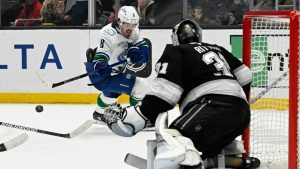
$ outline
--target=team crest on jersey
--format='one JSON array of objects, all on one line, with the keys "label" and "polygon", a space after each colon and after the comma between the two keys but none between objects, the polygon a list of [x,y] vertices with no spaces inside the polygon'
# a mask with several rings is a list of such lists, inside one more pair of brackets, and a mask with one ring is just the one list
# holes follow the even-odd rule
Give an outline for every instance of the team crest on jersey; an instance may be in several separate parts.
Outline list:
[{"label": "team crest on jersey", "polygon": [[135,72],[135,73],[144,69],[146,65],[146,63],[142,63],[144,64],[127,64],[126,67],[127,69],[132,71]]}]

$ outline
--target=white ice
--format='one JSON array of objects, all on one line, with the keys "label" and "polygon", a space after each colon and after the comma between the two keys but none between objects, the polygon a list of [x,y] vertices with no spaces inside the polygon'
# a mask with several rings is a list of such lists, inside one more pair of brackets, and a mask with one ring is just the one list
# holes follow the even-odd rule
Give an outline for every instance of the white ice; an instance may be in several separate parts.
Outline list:
[{"label": "white ice", "polygon": [[[131,153],[141,157],[146,158],[147,154],[146,140],[155,138],[154,132],[140,132],[135,136],[128,138],[122,137],[115,135],[106,127],[95,124],[82,134],[74,138],[70,139],[32,132],[28,132],[21,130],[0,126],[0,142],[4,142],[24,132],[29,135],[29,140],[23,144],[15,148],[8,151],[0,152],[0,169],[131,169],[135,168],[124,163],[124,158],[127,153]],[[70,132],[87,120],[91,119],[95,106],[93,105],[74,105],[50,104],[44,105],[44,111],[40,113],[35,112],[35,104],[0,104],[0,121],[50,131],[61,133],[66,133]],[[178,114],[178,111],[174,109],[171,113]]]},{"label": "white ice", "polygon": [[[131,169],[135,168],[124,163],[124,158],[127,153],[131,153],[146,159],[147,153],[146,141],[150,139],[155,139],[154,131],[150,132],[143,131],[132,137],[128,138],[118,136],[114,134],[106,127],[94,124],[86,131],[82,134],[74,138],[70,139],[32,132],[28,132],[21,130],[0,126],[0,143],[4,142],[24,132],[29,135],[29,139],[23,144],[13,149],[4,152],[0,152],[0,169]],[[92,117],[95,105],[91,104],[85,104],[81,105],[73,104],[66,105],[58,104],[44,104],[44,111],[40,113],[35,112],[35,104],[0,104],[0,121],[29,127],[61,133],[66,133],[70,132]],[[176,108],[169,112],[169,123],[180,114]],[[261,167],[261,169],[285,169],[286,167],[271,167]],[[282,165],[287,166],[287,164]]]}]

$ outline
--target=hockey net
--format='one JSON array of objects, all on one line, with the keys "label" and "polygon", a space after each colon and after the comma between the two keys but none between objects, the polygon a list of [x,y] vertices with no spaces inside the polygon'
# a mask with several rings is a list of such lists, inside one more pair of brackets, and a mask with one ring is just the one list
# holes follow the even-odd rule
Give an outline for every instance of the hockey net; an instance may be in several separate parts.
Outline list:
[{"label": "hockey net", "polygon": [[300,169],[300,165],[299,150],[298,146],[299,142],[298,128],[298,113],[299,109],[298,105],[299,79],[299,32],[299,14],[295,11],[249,11],[244,15],[243,28],[243,62],[251,68],[253,79],[251,87],[250,101],[251,107],[251,122],[249,128],[245,133],[243,138],[248,155],[259,158],[265,165],[275,165],[271,168],[286,169]]}]

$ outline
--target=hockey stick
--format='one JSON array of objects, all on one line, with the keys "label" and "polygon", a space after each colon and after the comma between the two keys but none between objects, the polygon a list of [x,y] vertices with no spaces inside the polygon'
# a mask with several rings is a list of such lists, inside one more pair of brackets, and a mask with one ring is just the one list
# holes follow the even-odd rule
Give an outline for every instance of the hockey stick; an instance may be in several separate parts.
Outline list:
[{"label": "hockey stick", "polygon": [[27,141],[29,137],[28,136],[26,133],[23,133],[5,142],[0,144],[0,152],[6,151],[16,147],[22,144]]},{"label": "hockey stick", "polygon": [[[58,86],[60,86],[73,81],[83,78],[93,73],[94,73],[94,71],[90,71],[92,72],[85,73],[71,78],[60,82],[54,83],[52,84],[52,88],[54,88]],[[113,64],[110,65],[110,67],[114,67],[116,66],[124,63],[128,61],[125,59],[123,60],[122,60]]]},{"label": "hockey stick", "polygon": [[251,104],[253,104],[258,100],[261,98],[273,88],[288,75],[288,72],[284,72],[286,73],[283,73],[280,77],[276,79],[268,86],[267,87],[266,89],[262,91],[258,94],[257,95],[255,98],[251,99]]},{"label": "hockey stick", "polygon": [[60,133],[49,131],[38,129],[33,128],[25,126],[24,126],[13,124],[2,122],[0,122],[0,125],[3,126],[18,129],[33,132],[45,134],[60,137],[69,138],[73,138],[77,136],[87,130],[93,123],[91,120],[88,120],[85,122],[77,128],[71,132],[66,134]]},{"label": "hockey stick", "polygon": [[136,168],[141,169],[147,169],[147,160],[143,158],[142,158],[130,153],[128,153],[125,158],[124,161],[127,164]]}]

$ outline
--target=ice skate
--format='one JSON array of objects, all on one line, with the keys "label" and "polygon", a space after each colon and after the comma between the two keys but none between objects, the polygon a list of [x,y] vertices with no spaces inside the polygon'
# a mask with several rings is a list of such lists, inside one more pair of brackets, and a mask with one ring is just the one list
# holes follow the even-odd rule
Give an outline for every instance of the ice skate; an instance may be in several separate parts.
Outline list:
[{"label": "ice skate", "polygon": [[94,123],[97,124],[101,125],[106,126],[106,122],[104,116],[105,115],[96,111],[94,111],[93,115]]}]

